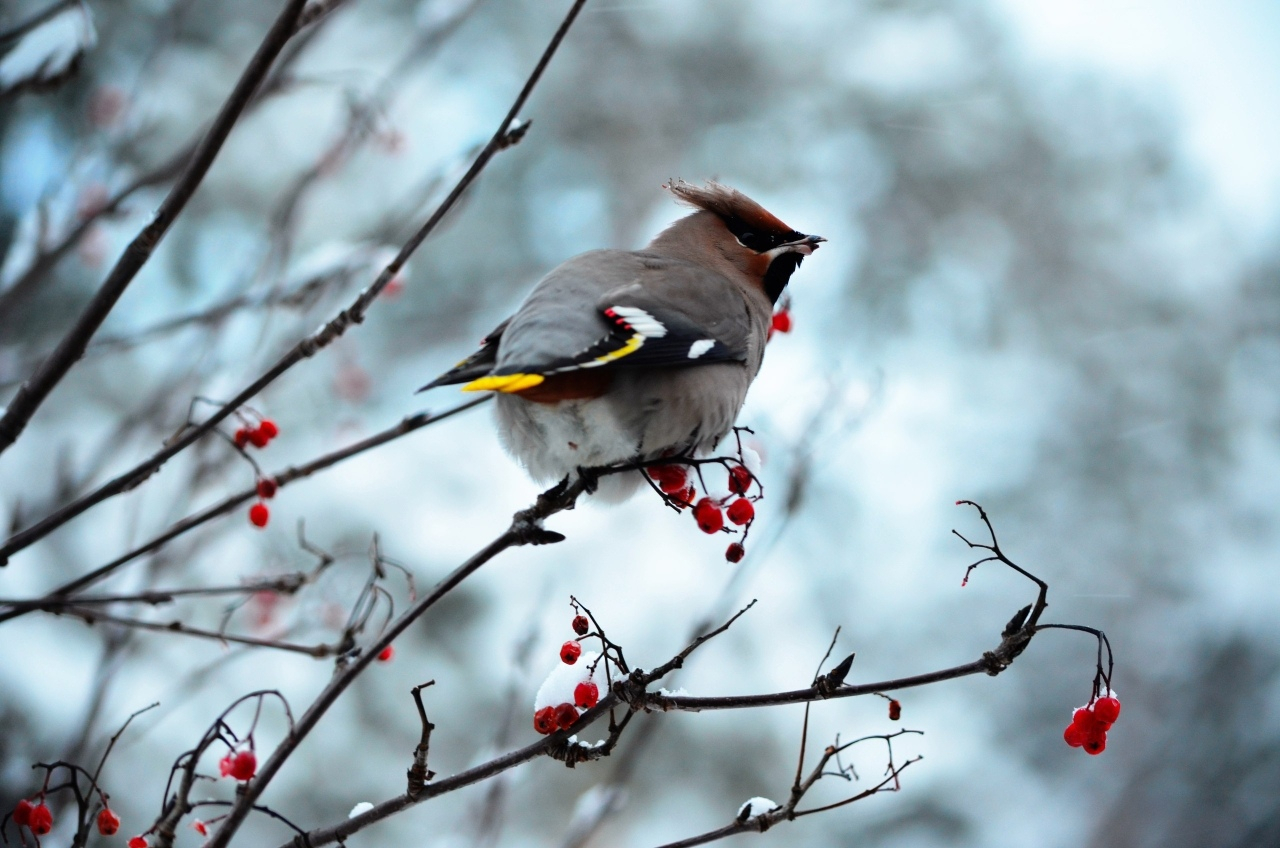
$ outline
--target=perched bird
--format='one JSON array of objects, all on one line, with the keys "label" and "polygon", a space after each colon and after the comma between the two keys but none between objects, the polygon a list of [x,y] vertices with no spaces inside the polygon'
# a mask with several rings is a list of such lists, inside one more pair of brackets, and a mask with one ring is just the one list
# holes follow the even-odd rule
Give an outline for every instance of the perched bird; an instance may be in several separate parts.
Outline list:
[{"label": "perched bird", "polygon": [[[559,480],[579,469],[674,456],[693,456],[710,451],[731,429],[762,362],[773,307],[801,261],[826,239],[794,230],[741,192],[713,182],[701,187],[674,180],[667,187],[679,201],[698,210],[668,226],[641,251],[594,250],[569,259],[544,276],[513,315],[487,335],[479,350],[422,389],[462,382],[464,391],[495,391],[499,430],[506,447],[539,483]],[[602,477],[598,495],[610,501],[627,497],[642,480],[637,473]]]}]

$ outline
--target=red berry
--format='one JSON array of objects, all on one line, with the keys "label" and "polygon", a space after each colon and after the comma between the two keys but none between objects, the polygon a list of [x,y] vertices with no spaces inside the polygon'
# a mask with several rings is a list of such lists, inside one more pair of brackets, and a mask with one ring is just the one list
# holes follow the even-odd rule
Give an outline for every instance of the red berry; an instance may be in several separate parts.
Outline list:
[{"label": "red berry", "polygon": [[127,848],[148,848],[148,842],[143,836],[135,836],[130,839],[127,844]]},{"label": "red berry", "polygon": [[260,427],[249,431],[248,436],[248,441],[254,446],[258,448],[265,448],[271,437]]},{"label": "red berry", "polygon": [[260,498],[265,499],[270,499],[274,497],[278,489],[278,485],[274,479],[268,478],[264,478],[257,481],[257,493]]},{"label": "red berry", "polygon": [[53,818],[50,810],[47,805],[41,803],[33,808],[30,812],[28,826],[34,835],[41,836],[46,835],[52,830]]},{"label": "red berry", "polygon": [[571,727],[578,719],[579,715],[576,708],[573,705],[566,702],[561,704],[554,709],[555,717],[557,724],[558,730],[565,730]]},{"label": "red berry", "polygon": [[113,836],[118,830],[121,822],[119,818],[110,808],[105,808],[99,812],[97,819],[97,828],[99,833],[104,836]]},{"label": "red berry", "polygon": [[391,644],[380,651],[376,659],[381,662],[390,662],[394,656],[394,648]]},{"label": "red berry", "polygon": [[754,507],[751,501],[744,498],[738,498],[727,508],[727,516],[730,521],[737,525],[742,525],[751,521],[754,517]]},{"label": "red berry", "polygon": [[735,563],[741,561],[745,554],[745,548],[740,543],[734,542],[729,545],[725,553],[725,558],[728,562]]},{"label": "red berry", "polygon": [[571,665],[576,663],[582,652],[581,644],[574,640],[569,640],[564,642],[560,650],[560,657],[563,663]]},{"label": "red berry", "polygon": [[263,418],[259,424],[258,431],[264,435],[269,440],[279,435],[279,429],[275,422],[268,418]]},{"label": "red berry", "polygon": [[700,529],[707,534],[716,533],[724,527],[724,517],[722,511],[710,497],[703,497],[694,508],[694,517]]},{"label": "red berry", "polygon": [[577,684],[574,691],[574,701],[576,706],[588,709],[592,708],[598,703],[599,697],[598,687],[595,683],[588,681],[584,681]]},{"label": "red berry", "polygon": [[541,734],[546,735],[556,732],[557,727],[556,708],[551,706],[547,706],[536,711],[534,717],[534,726],[536,731]]},{"label": "red berry", "polygon": [[1086,753],[1096,756],[1104,751],[1106,747],[1106,735],[1105,731],[1098,731],[1098,732],[1087,734],[1083,747]]},{"label": "red berry", "polygon": [[28,825],[30,821],[30,816],[34,806],[26,799],[20,799],[17,803],[12,813],[12,821],[19,827],[23,827]]},{"label": "red berry", "polygon": [[250,437],[249,430],[243,427],[236,429],[234,436],[234,443],[236,447],[242,449],[249,443]]},{"label": "red berry", "polygon": [[1073,723],[1068,725],[1064,731],[1064,741],[1073,748],[1082,747],[1087,739],[1088,734],[1075,724]]},{"label": "red berry", "polygon": [[1075,710],[1073,714],[1072,725],[1079,727],[1083,732],[1088,732],[1094,729],[1097,724],[1097,719],[1094,713],[1088,708],[1083,707]]},{"label": "red berry", "polygon": [[252,524],[257,527],[262,528],[267,525],[269,518],[269,511],[267,506],[260,502],[253,505],[249,511],[249,519]]},{"label": "red berry", "polygon": [[1093,713],[1100,722],[1113,723],[1117,720],[1121,710],[1121,705],[1119,700],[1113,697],[1104,697],[1097,700],[1093,706]]},{"label": "red berry", "polygon": [[696,488],[691,485],[683,491],[671,496],[676,505],[681,509],[685,508],[693,504],[693,500],[696,495]]},{"label": "red berry", "polygon": [[730,468],[728,485],[730,490],[735,494],[743,495],[748,491],[753,481],[752,473],[745,466],[738,465]]},{"label": "red berry", "polygon": [[788,309],[781,309],[772,316],[771,329],[780,333],[789,333],[792,328],[792,320]]},{"label": "red berry", "polygon": [[255,752],[248,750],[243,750],[235,755],[230,767],[229,776],[238,781],[248,781],[255,775],[257,763]]},{"label": "red berry", "polygon": [[682,491],[687,486],[687,472],[681,465],[662,465],[654,466],[649,469],[650,474],[661,491],[667,494],[675,494]]},{"label": "red berry", "polygon": [[577,635],[582,636],[587,634],[590,628],[589,621],[586,616],[578,615],[572,619],[572,628]]},{"label": "red berry", "polygon": [[221,777],[226,777],[230,775],[232,771],[234,759],[234,753],[228,752],[219,762],[219,768]]},{"label": "red berry", "polygon": [[202,821],[197,819],[193,821],[192,828],[198,833],[203,836],[207,836],[208,832],[206,824]]},{"label": "red berry", "polygon": [[889,701],[888,708],[888,716],[890,720],[895,721],[900,720],[901,714],[901,704],[898,700],[894,699]]}]

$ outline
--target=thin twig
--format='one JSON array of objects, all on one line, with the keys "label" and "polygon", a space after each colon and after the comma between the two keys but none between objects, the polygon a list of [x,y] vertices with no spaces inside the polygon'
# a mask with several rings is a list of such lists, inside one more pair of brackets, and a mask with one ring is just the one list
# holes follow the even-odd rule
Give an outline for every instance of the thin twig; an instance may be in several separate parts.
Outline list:
[{"label": "thin twig", "polygon": [[152,221],[135,237],[72,328],[30,379],[21,386],[0,419],[0,455],[15,442],[39,407],[84,352],[90,340],[196,191],[238,119],[284,45],[295,32],[295,24],[307,0],[288,0],[226,101],[183,173],[161,205]]},{"label": "thin twig", "polygon": [[202,423],[190,429],[147,460],[13,536],[0,549],[0,565],[4,565],[11,554],[28,546],[98,503],[139,485],[176,454],[183,451],[299,362],[311,357],[343,335],[350,326],[362,322],[369,307],[426,237],[432,232],[497,153],[517,143],[527,131],[528,125],[515,120],[586,1],[575,0],[498,129],[467,171],[422,227],[406,242],[397,256],[383,270],[372,284],[348,307],[314,333],[301,341],[267,371]]},{"label": "thin twig", "polygon": [[[84,575],[50,591],[43,599],[32,599],[0,614],[0,623],[39,608],[58,603],[115,572],[118,568],[140,556],[156,551],[172,540],[212,520],[228,513],[257,496],[256,484],[178,522],[162,534]],[[426,426],[446,419],[490,400],[490,396],[482,396],[436,414],[425,412],[406,417],[392,427],[320,457],[306,464],[285,469],[269,477],[276,482],[278,489]]]}]

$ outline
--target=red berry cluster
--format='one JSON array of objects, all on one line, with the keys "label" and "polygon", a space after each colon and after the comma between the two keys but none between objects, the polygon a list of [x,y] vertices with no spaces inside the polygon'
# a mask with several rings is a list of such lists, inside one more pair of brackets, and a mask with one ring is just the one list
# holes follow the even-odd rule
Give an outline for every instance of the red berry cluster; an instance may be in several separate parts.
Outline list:
[{"label": "red berry cluster", "polygon": [[[653,482],[672,504],[682,509],[691,505],[694,520],[703,532],[713,534],[726,529],[726,522],[744,527],[743,541],[755,517],[754,501],[761,495],[748,496],[751,489],[757,482],[753,473],[741,462],[729,465],[727,486],[730,494],[720,497],[706,496],[695,501],[697,490],[690,478],[687,466],[673,463],[650,466],[646,470]],[[730,562],[739,562],[745,554],[745,546],[740,542],[732,542],[727,549],[724,557]]]},{"label": "red berry cluster", "polygon": [[[546,735],[573,727],[582,712],[595,706],[599,700],[599,687],[590,678],[595,668],[584,669],[585,679],[576,683],[573,692],[573,702],[563,702],[555,705],[545,704],[535,710],[533,721],[536,732]],[[572,639],[563,643],[560,649],[560,660],[565,665],[575,665],[583,655],[582,645],[579,641]],[[572,628],[577,636],[586,636],[590,630],[590,623],[586,616],[579,614],[572,619]]]},{"label": "red berry cluster", "polygon": [[1107,733],[1118,718],[1121,710],[1121,704],[1113,691],[1108,690],[1108,695],[1097,699],[1088,705],[1075,710],[1071,722],[1064,731],[1064,739],[1069,746],[1083,748],[1089,755],[1098,755],[1106,749]]},{"label": "red berry cluster", "polygon": [[238,752],[230,751],[219,761],[220,773],[222,777],[230,777],[237,781],[243,782],[252,779],[256,773],[257,761],[254,751],[249,748]]},{"label": "red berry cluster", "polygon": [[18,801],[12,813],[12,820],[19,828],[28,827],[35,836],[42,836],[47,834],[52,830],[53,820],[51,811],[41,798],[38,804],[33,805],[28,799],[22,799]]},{"label": "red berry cluster", "polygon": [[[251,425],[248,419],[241,415],[244,424],[236,430],[233,439],[237,448],[242,450],[248,445],[263,449],[273,439],[279,435],[279,428],[271,418],[259,417],[256,425]],[[275,496],[279,485],[274,479],[259,477],[256,485],[259,501],[251,506],[248,515],[251,524],[259,528],[264,528],[269,522],[270,512],[265,502]]]},{"label": "red berry cluster", "polygon": [[241,426],[235,431],[233,439],[237,448],[243,449],[248,445],[258,448],[265,448],[270,441],[279,435],[279,429],[275,422],[268,418],[261,418],[256,426]]}]

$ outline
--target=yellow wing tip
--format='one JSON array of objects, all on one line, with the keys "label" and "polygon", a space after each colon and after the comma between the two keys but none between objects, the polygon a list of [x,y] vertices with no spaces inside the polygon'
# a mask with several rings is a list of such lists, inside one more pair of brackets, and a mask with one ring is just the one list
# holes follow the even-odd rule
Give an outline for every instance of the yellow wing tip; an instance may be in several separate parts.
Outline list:
[{"label": "yellow wing tip", "polygon": [[479,378],[468,383],[462,387],[462,391],[494,391],[506,393],[518,392],[535,386],[543,382],[545,378],[539,374],[510,374],[508,375],[491,375]]}]

